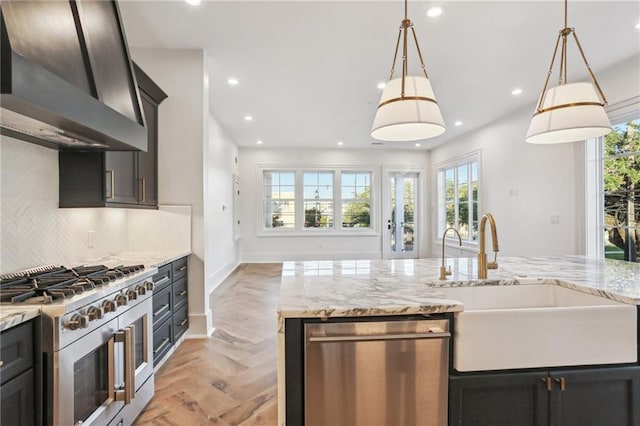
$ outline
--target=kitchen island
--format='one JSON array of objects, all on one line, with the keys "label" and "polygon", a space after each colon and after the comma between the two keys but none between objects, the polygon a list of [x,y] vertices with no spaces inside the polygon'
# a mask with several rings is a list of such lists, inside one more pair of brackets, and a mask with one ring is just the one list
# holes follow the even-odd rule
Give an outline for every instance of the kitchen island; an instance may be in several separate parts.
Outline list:
[{"label": "kitchen island", "polygon": [[477,281],[477,260],[468,258],[446,259],[446,265],[451,267],[452,274],[445,282],[438,279],[440,259],[286,262],[283,267],[278,316],[278,370],[279,424],[285,424],[286,412],[286,386],[287,380],[285,354],[288,347],[296,343],[300,349],[303,343],[287,341],[287,322],[294,324],[288,320],[311,319],[324,319],[442,314],[447,315],[465,310],[462,302],[454,300],[437,291],[439,287],[502,286],[533,284],[554,285],[576,290],[630,305],[640,305],[640,265],[616,261],[588,258],[581,256],[560,256],[556,257],[515,257],[499,259],[499,269],[490,271],[487,279]]}]

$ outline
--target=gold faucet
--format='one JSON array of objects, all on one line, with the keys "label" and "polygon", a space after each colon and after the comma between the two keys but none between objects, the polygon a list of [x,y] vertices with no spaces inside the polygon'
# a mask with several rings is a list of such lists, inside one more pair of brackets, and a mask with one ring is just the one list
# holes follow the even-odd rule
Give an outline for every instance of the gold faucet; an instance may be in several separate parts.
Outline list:
[{"label": "gold faucet", "polygon": [[[494,217],[489,212],[488,214],[483,215],[480,222],[479,236],[480,242],[479,242],[478,265],[478,279],[483,279],[487,278],[487,269],[498,269],[497,257],[497,253],[499,250],[496,225]],[[487,262],[487,256],[485,250],[485,230],[487,219],[490,224],[494,255],[494,262]]]},{"label": "gold faucet", "polygon": [[457,235],[459,239],[459,245],[462,246],[462,242],[461,237],[459,233],[455,228],[450,227],[444,230],[442,237],[442,264],[440,270],[440,275],[439,280],[446,280],[446,275],[451,275],[451,270],[447,271],[445,267],[445,238],[447,234],[450,230],[454,231]]}]

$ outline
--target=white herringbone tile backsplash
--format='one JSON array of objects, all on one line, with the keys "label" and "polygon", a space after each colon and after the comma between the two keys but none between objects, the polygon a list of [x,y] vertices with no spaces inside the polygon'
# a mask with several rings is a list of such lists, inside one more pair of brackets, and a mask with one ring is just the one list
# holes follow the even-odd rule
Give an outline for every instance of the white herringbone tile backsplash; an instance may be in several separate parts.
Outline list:
[{"label": "white herringbone tile backsplash", "polygon": [[[6,273],[46,264],[61,264],[72,265],[84,259],[97,258],[126,251],[128,247],[127,220],[127,211],[118,209],[58,209],[58,151],[6,137],[0,137],[0,273]],[[94,231],[94,248],[88,248],[88,231]]]}]

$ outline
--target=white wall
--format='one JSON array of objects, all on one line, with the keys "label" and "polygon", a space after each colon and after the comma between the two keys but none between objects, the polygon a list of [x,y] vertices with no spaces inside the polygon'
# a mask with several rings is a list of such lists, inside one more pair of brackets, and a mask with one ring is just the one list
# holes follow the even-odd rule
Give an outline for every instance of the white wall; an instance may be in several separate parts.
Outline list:
[{"label": "white wall", "polygon": [[[585,250],[585,215],[584,184],[585,162],[583,143],[575,143],[551,145],[532,145],[524,142],[534,105],[517,111],[479,130],[468,133],[433,150],[430,158],[434,173],[437,164],[477,150],[481,151],[481,213],[492,212],[496,218],[501,255],[542,255],[583,254]],[[610,103],[614,104],[638,95],[640,91],[640,56],[636,56],[596,75]],[[431,207],[433,214],[432,228],[436,227],[435,217],[436,193],[432,194]],[[559,224],[551,224],[551,215],[559,216]],[[434,239],[433,252],[440,249],[438,241]],[[458,249],[447,250],[451,255],[457,255]]]},{"label": "white wall", "polygon": [[[292,149],[240,148],[240,175],[242,182],[241,209],[240,213],[242,238],[240,245],[241,261],[252,262],[296,260],[382,258],[382,237],[383,227],[378,224],[379,233],[372,236],[318,236],[306,234],[302,236],[270,236],[258,235],[262,223],[261,218],[262,188],[258,187],[258,166],[303,167],[374,167],[376,174],[377,190],[371,194],[381,202],[381,174],[383,168],[407,167],[420,168],[428,173],[429,153],[425,151],[402,151],[377,149],[363,150],[332,149],[322,150],[310,149],[300,150]],[[429,247],[427,243],[429,239],[427,227],[422,227],[420,255],[427,256]],[[382,220],[379,209],[382,203],[378,202],[378,223]],[[423,198],[422,205],[426,205],[426,198]]]},{"label": "white wall", "polygon": [[209,85],[204,51],[187,49],[132,49],[133,60],[169,95],[159,108],[159,203],[164,204],[183,204],[191,206],[193,216],[191,236],[193,254],[190,259],[189,270],[189,296],[190,336],[207,336],[213,331],[212,314],[210,307],[210,293],[238,263],[238,249],[232,234],[232,181],[237,153],[234,142],[223,131],[209,111]]}]

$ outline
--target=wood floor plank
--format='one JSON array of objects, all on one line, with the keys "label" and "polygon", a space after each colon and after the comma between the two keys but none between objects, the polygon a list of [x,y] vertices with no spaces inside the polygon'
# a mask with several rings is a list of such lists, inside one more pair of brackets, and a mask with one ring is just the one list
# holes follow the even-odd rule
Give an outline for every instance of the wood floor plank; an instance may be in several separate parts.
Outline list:
[{"label": "wood floor plank", "polygon": [[277,319],[276,313],[282,265],[278,264],[241,264],[212,294],[211,306],[215,331],[210,339],[185,340],[155,375],[156,394],[136,422],[136,426],[183,426],[187,425],[268,426],[277,424],[276,354]]}]

